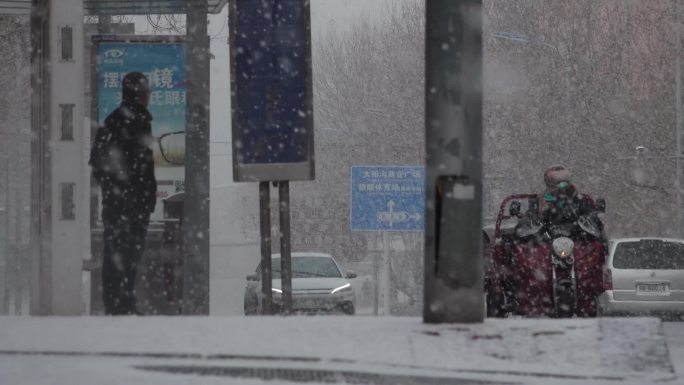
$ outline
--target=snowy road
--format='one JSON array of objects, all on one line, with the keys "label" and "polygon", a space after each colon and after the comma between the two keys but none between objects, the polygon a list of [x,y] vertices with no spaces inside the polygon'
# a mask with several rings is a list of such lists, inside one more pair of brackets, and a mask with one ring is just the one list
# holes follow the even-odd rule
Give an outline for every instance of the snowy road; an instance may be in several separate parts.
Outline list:
[{"label": "snowy road", "polygon": [[684,322],[668,322],[663,324],[671,359],[677,373],[678,380],[676,383],[679,385],[684,385]]},{"label": "snowy road", "polygon": [[[681,379],[674,381],[659,321],[654,319],[488,320],[483,324],[465,325],[426,325],[416,318],[382,317],[131,317],[120,318],[98,317],[63,318],[23,317],[0,317],[0,385],[147,384],[277,384],[295,380],[309,384],[327,383],[394,384],[489,384],[512,383],[568,385],[573,384],[644,384],[663,380],[680,385]],[[684,352],[684,330],[681,324],[668,324],[665,328],[672,352],[678,360]]]}]

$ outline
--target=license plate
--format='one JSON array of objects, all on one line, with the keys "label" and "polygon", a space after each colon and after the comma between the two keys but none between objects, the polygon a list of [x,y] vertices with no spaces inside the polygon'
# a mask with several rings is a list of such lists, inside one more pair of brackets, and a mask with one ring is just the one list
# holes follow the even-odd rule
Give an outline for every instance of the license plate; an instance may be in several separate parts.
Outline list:
[{"label": "license plate", "polygon": [[636,289],[637,295],[654,296],[666,296],[670,295],[669,284],[637,284]]}]

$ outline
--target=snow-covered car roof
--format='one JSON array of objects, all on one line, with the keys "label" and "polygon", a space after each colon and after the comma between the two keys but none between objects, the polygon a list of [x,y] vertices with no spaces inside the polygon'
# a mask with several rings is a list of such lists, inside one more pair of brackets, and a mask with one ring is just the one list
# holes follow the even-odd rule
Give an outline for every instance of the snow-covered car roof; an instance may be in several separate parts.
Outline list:
[{"label": "snow-covered car roof", "polygon": [[608,241],[612,243],[631,242],[636,242],[644,240],[658,240],[666,242],[684,243],[684,239],[669,238],[659,237],[636,237],[632,238],[613,238]]},{"label": "snow-covered car roof", "polygon": [[[330,254],[319,252],[292,252],[291,255],[293,257],[320,257],[333,258]],[[272,258],[280,258],[281,254],[279,253],[275,253],[277,254],[272,254]]]}]

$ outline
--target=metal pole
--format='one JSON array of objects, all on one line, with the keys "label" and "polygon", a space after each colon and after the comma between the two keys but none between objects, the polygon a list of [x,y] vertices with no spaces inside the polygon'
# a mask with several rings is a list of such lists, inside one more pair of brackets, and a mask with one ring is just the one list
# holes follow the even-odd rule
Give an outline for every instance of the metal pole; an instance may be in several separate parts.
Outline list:
[{"label": "metal pole", "polygon": [[270,191],[269,182],[259,182],[260,209],[260,225],[261,247],[261,271],[262,293],[262,315],[268,315],[272,314],[272,285],[271,256],[272,252],[271,247],[271,229]]},{"label": "metal pole", "polygon": [[383,315],[388,317],[391,313],[391,278],[390,255],[390,247],[389,234],[386,232],[382,232],[383,258],[383,295],[384,299],[383,304]]},{"label": "metal pole", "polygon": [[207,33],[207,0],[186,0],[187,10],[187,91],[186,119],[187,123],[186,136],[185,194],[183,229],[184,260],[183,269],[183,314],[209,314],[209,270],[210,264],[209,235],[209,187],[210,183],[209,174],[210,165],[209,150],[210,131],[209,126],[209,40]]},{"label": "metal pole", "polygon": [[9,315],[9,304],[10,286],[9,284],[11,272],[9,271],[10,267],[9,248],[8,246],[9,242],[9,186],[9,157],[7,154],[4,159],[5,173],[5,197],[3,209],[1,213],[4,215],[4,231],[0,235],[0,276],[2,279],[2,283],[0,283],[0,314],[5,315]]},{"label": "metal pole", "polygon": [[[102,270],[101,263],[103,252],[104,235],[99,243],[96,241],[92,231],[98,227],[99,212],[100,188],[91,171],[90,176],[90,215],[89,224],[91,244],[90,248],[91,258],[90,263],[96,262],[90,272],[90,295],[89,314],[95,314],[102,313],[104,308],[102,297]],[[90,134],[91,143],[88,144],[90,149],[96,137],[99,126],[99,98],[97,94],[97,73],[91,67],[90,74],[90,99],[91,103]],[[112,15],[98,15],[97,34],[109,34],[113,33],[112,22]],[[93,45],[90,60],[91,64],[96,62],[95,48]]]},{"label": "metal pole", "polygon": [[426,0],[426,182],[425,259],[425,280],[423,321],[428,323],[451,322],[482,322],[484,315],[482,236],[482,17],[482,0]]},{"label": "metal pole", "polygon": [[24,277],[23,260],[24,256],[22,250],[21,232],[23,211],[22,194],[18,187],[15,187],[14,202],[15,218],[14,229],[14,246],[13,250],[15,254],[12,259],[14,264],[13,269],[15,274],[14,279],[15,285],[13,289],[14,295],[14,315],[22,315],[22,304],[24,297],[25,284]]},{"label": "metal pole", "polygon": [[290,208],[289,181],[282,181],[278,183],[279,191],[279,214],[280,226],[281,258],[281,283],[283,306],[283,312],[289,315],[292,311],[292,285],[291,252]]},{"label": "metal pole", "polygon": [[374,281],[373,300],[373,313],[376,317],[379,313],[379,301],[380,283],[379,264],[380,266],[379,255],[379,250],[377,250],[377,243],[378,245],[377,237],[374,237],[374,241],[373,254],[374,254],[373,261],[373,277]]},{"label": "metal pole", "polygon": [[675,81],[676,93],[676,125],[675,129],[676,133],[676,169],[675,184],[677,201],[677,207],[676,212],[678,216],[677,221],[677,233],[681,238],[684,227],[684,212],[682,196],[683,179],[682,170],[682,123],[683,115],[682,117],[681,76],[681,56],[682,52],[681,35],[681,7],[680,0],[675,0],[676,20],[677,29],[676,30],[676,77]]}]

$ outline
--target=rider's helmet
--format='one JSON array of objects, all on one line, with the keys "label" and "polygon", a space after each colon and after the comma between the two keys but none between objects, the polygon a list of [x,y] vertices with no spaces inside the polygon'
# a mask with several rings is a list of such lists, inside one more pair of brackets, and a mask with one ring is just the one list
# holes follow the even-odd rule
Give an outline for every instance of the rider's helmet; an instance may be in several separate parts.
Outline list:
[{"label": "rider's helmet", "polygon": [[561,190],[571,186],[571,174],[569,170],[565,167],[561,165],[552,165],[545,170],[544,175],[544,181],[548,191],[560,189]]},{"label": "rider's helmet", "polygon": [[564,166],[560,165],[553,165],[544,170],[544,180],[546,187],[543,196],[543,200],[547,202],[556,202],[561,196],[569,197],[573,197],[576,192],[575,188],[571,182],[571,171]]}]

